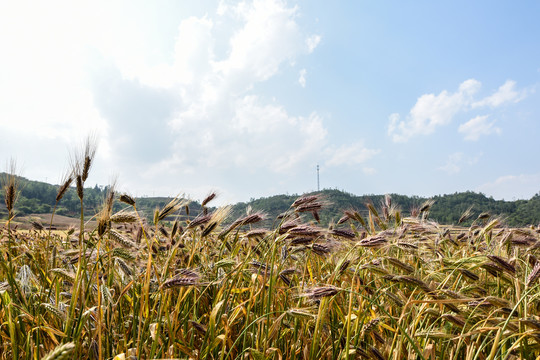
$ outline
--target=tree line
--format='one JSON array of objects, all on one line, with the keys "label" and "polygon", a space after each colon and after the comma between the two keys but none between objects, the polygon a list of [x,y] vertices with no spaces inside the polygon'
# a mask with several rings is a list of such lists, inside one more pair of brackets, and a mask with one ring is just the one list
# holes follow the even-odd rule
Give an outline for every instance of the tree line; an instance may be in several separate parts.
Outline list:
[{"label": "tree line", "polygon": [[[399,209],[402,217],[410,216],[428,200],[432,200],[434,204],[430,207],[429,218],[442,224],[457,224],[461,216],[470,208],[471,216],[466,225],[482,214],[499,217],[507,226],[536,226],[540,224],[540,192],[528,200],[507,201],[494,199],[483,194],[469,191],[458,193],[435,196],[431,198],[390,194],[394,206]],[[325,200],[326,206],[319,214],[321,224],[326,225],[337,222],[345,210],[353,209],[367,214],[366,204],[371,203],[377,208],[381,208],[385,201],[385,195],[364,195],[360,196],[336,189],[327,189],[319,192]],[[18,215],[40,214],[53,212],[58,186],[19,177],[19,197],[15,207]],[[261,211],[267,214],[267,222],[271,222],[287,210],[299,195],[278,195],[237,203],[232,208],[231,221],[249,211]],[[99,211],[108,190],[107,186],[96,186],[85,189],[84,206],[87,213],[91,214]],[[80,213],[80,202],[75,190],[71,187],[63,197],[56,210],[57,214],[75,217]],[[172,199],[165,197],[137,197],[137,206],[147,218],[152,216],[154,209],[161,208]],[[181,212],[180,217],[192,217],[202,212],[199,202],[193,202]],[[7,215],[2,192],[0,207],[0,216],[4,219]],[[119,211],[123,206],[117,202],[114,210]],[[0,174],[1,179],[6,174]]]},{"label": "tree line", "polygon": [[[17,216],[23,216],[33,214],[42,214],[51,213],[54,208],[59,185],[53,185],[43,182],[29,180],[21,176],[17,177],[19,186],[15,208]],[[90,214],[96,214],[100,211],[110,186],[102,186],[96,185],[93,187],[85,188],[83,204],[85,213]],[[80,213],[80,202],[75,187],[71,187],[66,192],[57,206],[55,214],[71,217],[78,217]],[[167,197],[142,197],[137,199],[137,207],[146,217],[151,218],[155,209],[164,207],[171,199]],[[0,218],[4,219],[7,217],[7,213],[4,201],[4,193],[0,192]],[[192,213],[196,215],[201,209],[200,204],[194,203],[190,205]],[[117,201],[114,205],[113,211],[119,211],[125,206]],[[0,179],[5,178],[6,173],[0,173]],[[183,209],[183,216],[185,216],[189,209]]]},{"label": "tree line", "polygon": [[[420,209],[427,201],[434,201],[429,210],[429,218],[439,223],[448,225],[457,224],[464,213],[470,208],[470,217],[461,225],[469,225],[482,214],[492,217],[497,217],[506,225],[516,227],[533,225],[537,227],[540,223],[540,193],[527,200],[506,201],[502,200],[496,200],[483,194],[470,191],[445,195],[440,195],[429,198],[425,197],[390,194],[392,204],[399,210],[402,217],[410,216]],[[322,224],[326,225],[337,222],[342,215],[344,210],[355,210],[366,215],[368,214],[367,204],[372,204],[377,209],[382,209],[385,202],[385,195],[366,195],[358,196],[344,191],[327,189],[319,192],[327,202],[326,208],[318,214]],[[277,195],[269,197],[253,199],[245,203],[239,203],[234,206],[234,215],[237,216],[247,209],[266,212],[270,221],[274,220],[280,214],[286,211],[299,195]]]}]

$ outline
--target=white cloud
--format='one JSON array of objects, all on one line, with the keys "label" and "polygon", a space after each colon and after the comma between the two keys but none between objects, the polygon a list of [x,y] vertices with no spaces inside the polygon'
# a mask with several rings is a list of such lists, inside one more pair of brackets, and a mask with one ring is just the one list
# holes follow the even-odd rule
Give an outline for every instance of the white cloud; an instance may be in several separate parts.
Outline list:
[{"label": "white cloud", "polygon": [[458,91],[454,93],[450,93],[444,89],[439,95],[431,94],[426,94],[419,97],[416,103],[411,110],[406,120],[400,120],[399,114],[393,114],[389,117],[390,122],[388,130],[389,134],[395,142],[405,142],[411,137],[417,135],[427,135],[433,133],[437,127],[448,124],[458,112],[466,108],[472,102],[472,97],[478,90],[480,86],[479,82],[473,79],[470,79],[463,82],[459,87]]},{"label": "white cloud", "polygon": [[[271,172],[280,172],[289,171],[303,161],[315,158],[325,144],[327,132],[323,125],[322,120],[315,112],[307,117],[290,116],[283,107],[275,104],[266,104],[256,95],[249,95],[237,100],[228,107],[224,104],[212,109],[206,109],[208,116],[202,111],[189,109],[181,113],[171,123],[174,130],[181,137],[174,147],[175,159],[178,167],[183,168],[199,165],[217,168],[246,167],[253,169],[264,169]],[[219,117],[222,109],[231,119],[225,122],[212,120]],[[188,159],[177,154],[190,154]]]},{"label": "white cloud", "polygon": [[460,125],[458,129],[459,132],[464,134],[464,139],[471,141],[476,141],[483,135],[489,135],[494,133],[501,134],[502,130],[499,128],[494,126],[495,121],[490,122],[487,120],[489,116],[487,114],[482,116],[477,116],[465,123]]},{"label": "white cloud", "polygon": [[515,89],[516,85],[516,81],[508,80],[502,85],[501,85],[495,93],[483,99],[473,103],[472,106],[474,108],[487,106],[492,107],[497,107],[510,102],[514,103],[518,102],[523,99],[526,95],[526,90],[518,91]]},{"label": "white cloud", "polygon": [[[81,85],[87,80],[86,50],[84,43],[86,36],[84,29],[85,20],[82,15],[84,8],[70,2],[58,3],[58,7],[50,4],[35,2],[0,2],[0,41],[2,52],[0,59],[0,131],[4,139],[0,147],[0,153],[4,156],[14,156],[25,166],[24,176],[54,182],[58,181],[58,173],[64,171],[62,161],[66,158],[67,150],[74,141],[95,130],[103,137],[107,134],[108,126],[106,121],[95,108],[91,91]],[[102,158],[107,156],[108,146],[100,146],[97,156]],[[71,16],[60,16],[59,6]]]},{"label": "white cloud", "polygon": [[300,85],[304,88],[306,85],[306,73],[307,73],[306,69],[301,69],[299,73],[299,77],[298,81]]},{"label": "white cloud", "polygon": [[319,35],[312,35],[306,39],[306,42],[308,53],[312,53],[321,41],[321,36]]},{"label": "white cloud", "polygon": [[[304,36],[295,20],[297,8],[288,8],[284,2],[268,0],[223,7],[221,14],[234,14],[244,23],[231,37],[229,57],[212,63],[212,67],[205,73],[201,74],[184,93],[183,100],[186,103],[168,123],[172,131],[180,137],[173,147],[173,156],[162,161],[158,168],[162,170],[177,168],[190,174],[197,165],[216,169],[237,168],[249,168],[253,171],[264,170],[271,173],[289,173],[322,156],[332,165],[364,162],[379,151],[363,148],[360,143],[336,148],[327,146],[327,130],[320,115],[312,113],[307,116],[290,115],[284,107],[252,92],[253,85],[274,76],[279,70],[306,51],[312,52],[321,39],[318,35]],[[305,87],[306,68],[299,71],[299,83]],[[207,49],[202,38],[200,48]],[[209,58],[215,57],[210,53]]]},{"label": "white cloud", "polygon": [[[2,55],[0,62],[0,118],[10,120],[1,122],[0,127],[5,131],[26,132],[31,128],[41,136],[65,139],[79,128],[89,129],[87,124],[92,123],[99,126],[104,124],[92,106],[92,94],[79,86],[79,82],[85,78],[84,68],[79,64],[84,63],[84,49],[78,41],[83,34],[72,24],[72,19],[56,16],[57,9],[46,4],[2,3],[0,7],[0,44],[2,44]],[[78,15],[77,6],[66,3],[64,9]]]},{"label": "white cloud", "polygon": [[[253,2],[243,2],[234,6],[222,3],[220,13],[224,16],[233,15],[241,24],[229,39],[230,51],[225,59],[214,61],[212,37],[221,30],[212,24],[220,24],[227,19],[220,19],[213,22],[207,19],[189,18],[189,26],[182,22],[176,48],[182,50],[183,30],[195,26],[203,29],[190,41],[196,44],[205,61],[212,65],[199,73],[190,71],[191,66],[200,71],[199,61],[182,63],[185,74],[195,74],[190,84],[177,82],[184,104],[167,124],[178,138],[173,147],[173,156],[161,162],[169,168],[172,163],[188,172],[199,165],[217,168],[238,167],[247,167],[275,172],[289,171],[302,162],[316,157],[325,145],[327,131],[320,116],[315,113],[305,116],[293,116],[281,105],[267,100],[251,91],[255,83],[264,81],[276,74],[280,68],[306,51],[305,44],[309,43],[316,47],[311,35],[304,35],[296,22],[297,7],[289,8],[284,2],[271,0],[263,1],[258,0]],[[301,69],[299,81],[305,83],[306,69]]]},{"label": "white cloud", "polygon": [[529,199],[536,194],[540,193],[540,174],[530,174],[508,175],[500,177],[491,182],[480,185],[476,190],[484,193],[497,199],[513,200],[516,199]]},{"label": "white cloud", "polygon": [[283,62],[292,60],[300,53],[304,51],[304,44],[309,37],[303,36],[295,19],[297,11],[297,7],[289,8],[283,2],[276,0],[257,0],[251,3],[243,2],[234,7],[234,11],[244,24],[230,39],[230,52],[228,58],[215,64],[216,68],[226,76],[231,77],[247,75],[250,81],[263,81],[274,75]]},{"label": "white cloud", "polygon": [[[307,69],[295,65],[305,56],[313,53],[321,41],[321,36],[307,31],[300,26],[298,7],[281,0],[255,0],[238,2],[221,1],[219,7],[179,21],[172,10],[170,14],[152,5],[131,5],[96,1],[95,5],[72,5],[67,1],[62,13],[54,7],[36,5],[36,12],[21,4],[16,14],[0,10],[0,42],[5,46],[6,54],[0,60],[0,117],[14,120],[0,123],[0,132],[8,134],[27,134],[29,128],[34,130],[32,137],[46,137],[58,147],[98,126],[101,132],[100,156],[107,161],[103,173],[115,168],[119,173],[121,182],[139,195],[169,194],[182,174],[182,190],[199,192],[245,174],[263,179],[266,183],[285,182],[286,176],[292,179],[315,161],[326,162],[334,166],[363,163],[379,152],[357,143],[334,148],[328,145],[328,130],[323,117],[315,112],[293,113],[277,101],[261,93],[256,85],[292,68],[298,75],[297,81],[303,88],[306,84]],[[238,197],[239,185],[228,194]],[[13,33],[22,34],[15,41]],[[366,174],[374,171],[365,167]],[[226,193],[222,184],[219,191]]]},{"label": "white cloud", "polygon": [[[389,116],[388,134],[394,142],[407,142],[412,136],[433,134],[436,128],[450,124],[457,114],[484,107],[496,108],[508,103],[514,103],[519,101],[527,95],[527,90],[515,90],[516,82],[511,80],[506,81],[494,94],[477,101],[474,98],[481,86],[480,82],[474,79],[469,79],[460,84],[458,91],[453,93],[444,90],[437,95],[433,94],[425,94],[419,97],[416,103],[411,109],[406,119],[402,120],[398,113],[394,113]],[[459,132],[467,132],[466,140],[477,140],[480,135],[495,133],[500,133],[501,129],[493,127],[493,123],[486,122],[487,115],[474,117],[468,123],[460,125]]]},{"label": "white cloud", "polygon": [[181,22],[178,28],[178,34],[174,54],[174,63],[171,69],[167,71],[163,74],[179,83],[185,83],[189,84],[209,70],[210,62],[214,60],[212,48],[213,44],[212,30],[213,26],[213,21],[205,17],[201,18],[191,17]]}]

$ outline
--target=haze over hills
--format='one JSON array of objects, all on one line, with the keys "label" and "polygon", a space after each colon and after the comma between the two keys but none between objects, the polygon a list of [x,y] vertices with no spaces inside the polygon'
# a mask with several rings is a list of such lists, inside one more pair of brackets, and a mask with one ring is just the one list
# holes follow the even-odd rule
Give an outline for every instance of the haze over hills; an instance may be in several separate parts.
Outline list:
[{"label": "haze over hills", "polygon": [[[468,192],[439,195],[430,198],[391,194],[392,203],[399,208],[403,216],[408,216],[430,199],[434,201],[429,214],[429,218],[443,224],[456,224],[461,216],[468,208],[472,207],[472,220],[482,213],[500,217],[507,226],[519,226],[538,225],[540,221],[540,192],[528,200],[505,201],[497,200],[480,193]],[[58,185],[35,181],[20,177],[20,194],[15,207],[18,216],[33,214],[45,214],[53,211]],[[384,195],[356,195],[333,189],[325,189],[320,191],[328,205],[320,213],[321,223],[326,225],[339,219],[344,210],[353,209],[361,212],[366,210],[366,203],[372,203],[377,209],[384,202]],[[233,204],[231,221],[249,211],[261,211],[267,214],[267,221],[271,222],[280,214],[286,211],[299,195],[276,195]],[[92,215],[98,212],[108,188],[96,185],[92,188],[85,189],[84,207],[87,214]],[[77,217],[80,211],[80,202],[73,187],[66,194],[57,206],[56,213],[60,215]],[[154,210],[162,207],[172,199],[164,197],[137,197],[137,208],[150,218]],[[179,213],[184,218],[188,215],[193,218],[203,210],[198,202],[194,201],[189,204],[189,214],[186,214],[186,208]],[[6,218],[4,199],[1,193],[0,216]],[[126,205],[116,202],[115,212],[121,209]]]}]

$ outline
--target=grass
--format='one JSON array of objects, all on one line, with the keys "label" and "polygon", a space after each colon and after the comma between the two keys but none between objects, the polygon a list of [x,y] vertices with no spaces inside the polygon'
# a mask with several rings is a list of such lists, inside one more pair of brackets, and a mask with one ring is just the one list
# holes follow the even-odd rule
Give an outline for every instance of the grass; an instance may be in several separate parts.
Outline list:
[{"label": "grass", "polygon": [[[10,226],[15,214],[17,185],[12,178],[2,182],[9,201],[10,217],[0,231],[1,266],[0,271],[0,359],[130,359],[205,359],[359,359],[535,359],[540,353],[540,294],[539,229],[514,229],[505,227],[500,220],[484,215],[467,228],[444,226],[428,221],[430,202],[419,208],[414,217],[404,219],[389,197],[379,209],[369,203],[366,219],[352,209],[328,229],[319,227],[317,220],[326,203],[318,196],[301,197],[266,230],[256,227],[266,214],[250,212],[238,219],[229,219],[230,208],[224,207],[209,213],[206,206],[216,195],[206,198],[201,214],[190,222],[172,221],[172,227],[163,224],[188,204],[179,197],[156,212],[152,221],[140,217],[135,200],[124,194],[117,194],[112,185],[99,214],[81,214],[78,232],[49,231],[42,228],[20,231]],[[81,201],[94,151],[92,146],[84,146],[73,167]],[[112,214],[112,203],[121,200],[126,207],[120,213]],[[90,218],[98,225],[87,226]]]}]

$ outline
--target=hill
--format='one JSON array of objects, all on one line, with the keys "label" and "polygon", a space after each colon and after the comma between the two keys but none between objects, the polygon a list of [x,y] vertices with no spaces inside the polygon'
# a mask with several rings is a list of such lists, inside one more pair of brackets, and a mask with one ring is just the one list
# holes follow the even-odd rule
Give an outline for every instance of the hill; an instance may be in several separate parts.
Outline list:
[{"label": "hill", "polygon": [[[23,177],[17,177],[19,185],[19,192],[17,201],[15,205],[15,209],[17,216],[23,216],[33,214],[47,214],[52,212],[55,206],[59,185],[54,185],[43,182],[29,180]],[[92,215],[98,213],[102,205],[109,188],[108,186],[97,185],[84,189],[84,209],[86,214]],[[75,188],[71,187],[67,191],[57,206],[55,214],[70,217],[78,217],[80,213],[80,201],[77,195]],[[137,199],[137,207],[146,217],[151,218],[155,209],[164,207],[171,199],[167,197],[142,197]],[[4,191],[0,191],[0,218],[4,219],[8,216],[4,200]],[[201,206],[195,202],[191,202],[190,207],[191,213],[195,215],[201,211]],[[119,211],[126,205],[116,201],[113,211]],[[5,178],[6,173],[0,173],[0,181]],[[186,216],[186,211],[184,210],[181,216]]]},{"label": "hill", "polygon": [[[468,208],[472,207],[472,219],[483,213],[488,213],[502,218],[510,226],[519,226],[538,225],[540,221],[540,193],[528,200],[507,201],[497,200],[480,193],[470,192],[443,195],[438,195],[431,198],[396,194],[390,194],[393,205],[398,207],[404,216],[408,216],[429,200],[435,201],[430,209],[430,218],[442,224],[456,224],[461,216]],[[50,213],[54,209],[56,196],[59,186],[19,177],[20,192],[16,207],[16,211],[19,216]],[[340,218],[344,210],[353,209],[367,213],[366,204],[371,203],[378,209],[384,201],[385,195],[364,195],[360,196],[338,190],[327,189],[320,192],[327,202],[326,208],[320,212],[321,223],[325,225]],[[248,208],[254,211],[262,211],[268,214],[268,223],[287,210],[299,195],[293,195],[278,195],[254,199],[248,202],[241,202],[233,205],[232,219],[243,216]],[[107,186],[97,186],[85,189],[84,207],[87,214],[94,214],[98,212],[108,190]],[[56,210],[57,214],[76,218],[80,212],[80,203],[74,188],[70,188],[60,202]],[[154,210],[162,207],[172,199],[165,197],[142,197],[136,199],[138,210],[142,211],[146,217],[151,218]],[[200,203],[192,202],[189,206],[189,217],[197,216],[202,210]],[[2,191],[0,195],[0,217],[5,218],[7,214]],[[115,211],[120,210],[124,205],[116,201]],[[184,218],[188,215],[185,208],[179,215]],[[0,173],[0,179],[6,174]]]},{"label": "hill", "polygon": [[[430,209],[429,218],[443,224],[456,224],[466,210],[471,207],[471,219],[475,219],[482,213],[488,213],[493,216],[501,217],[508,226],[519,226],[538,225],[540,221],[540,194],[535,195],[532,199],[528,200],[507,201],[497,200],[480,193],[470,192],[464,192],[445,195],[439,195],[432,198],[391,194],[392,204],[399,208],[403,216],[409,216],[430,199],[434,202]],[[384,201],[386,195],[367,195],[359,196],[338,190],[324,190],[319,192],[328,202],[326,209],[320,215],[322,223],[326,224],[332,221],[336,222],[341,216],[344,210],[354,209],[366,215],[368,212],[366,204],[370,203],[379,209]],[[289,207],[299,195],[277,195],[269,197],[256,199],[249,202],[236,204],[233,209],[234,215],[239,217],[249,207],[254,211],[265,211],[270,219],[274,219],[289,208]]]}]

